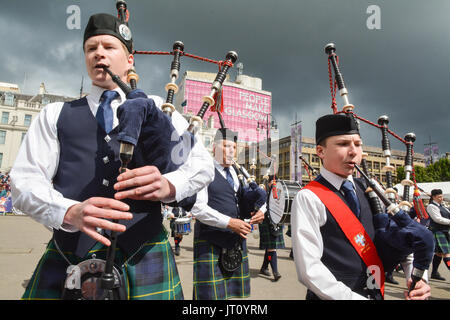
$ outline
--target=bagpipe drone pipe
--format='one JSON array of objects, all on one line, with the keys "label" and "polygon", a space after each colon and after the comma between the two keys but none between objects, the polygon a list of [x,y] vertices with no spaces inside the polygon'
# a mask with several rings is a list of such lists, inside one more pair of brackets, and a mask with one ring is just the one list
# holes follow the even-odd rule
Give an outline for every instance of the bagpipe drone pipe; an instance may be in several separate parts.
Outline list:
[{"label": "bagpipe drone pipe", "polygon": [[[416,136],[412,133],[407,133],[403,139],[387,128],[388,118],[384,116],[380,117],[377,125],[361,117],[354,112],[354,106],[349,103],[348,92],[345,86],[342,75],[339,69],[335,45],[331,43],[326,45],[325,51],[328,56],[328,66],[333,114],[342,113],[381,129],[382,133],[382,139],[383,153],[386,158],[387,184],[386,191],[382,190],[378,182],[368,176],[368,173],[355,166],[368,185],[366,192],[374,215],[375,237],[374,242],[384,267],[385,271],[390,271],[402,260],[408,255],[412,253],[414,257],[413,263],[411,291],[422,277],[425,270],[429,268],[434,252],[434,240],[431,232],[409,216],[408,212],[411,207],[409,200],[409,186],[417,186],[416,182],[410,181],[411,176],[415,181],[412,163],[413,159],[413,144]],[[388,133],[403,142],[406,146],[405,168],[406,178],[401,182],[404,187],[403,200],[398,206],[395,201],[395,192],[392,188],[392,174],[393,168],[388,160],[390,155]],[[340,113],[337,109],[335,98],[337,87],[345,105]],[[335,75],[334,84],[332,78],[332,67]],[[361,164],[364,165],[364,158]],[[385,207],[381,205],[380,200]]]}]

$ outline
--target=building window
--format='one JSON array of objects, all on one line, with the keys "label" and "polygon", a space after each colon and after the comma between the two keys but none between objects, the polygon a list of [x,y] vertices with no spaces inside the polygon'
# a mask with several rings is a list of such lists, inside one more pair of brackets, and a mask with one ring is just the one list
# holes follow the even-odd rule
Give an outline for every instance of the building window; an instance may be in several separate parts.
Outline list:
[{"label": "building window", "polygon": [[26,132],[23,132],[21,136],[21,143],[26,135]]},{"label": "building window", "polygon": [[0,144],[5,144],[6,136],[6,131],[0,130]]},{"label": "building window", "polygon": [[46,105],[50,103],[50,99],[46,98],[48,97],[43,97],[42,100],[42,105]]},{"label": "building window", "polygon": [[8,124],[9,120],[9,112],[2,112],[1,123],[2,124]]},{"label": "building window", "polygon": [[0,168],[2,166],[3,154],[4,153],[0,153]]},{"label": "building window", "polygon": [[4,104],[8,106],[13,106],[14,104],[14,95],[12,93],[8,93],[8,92],[4,94]]},{"label": "building window", "polygon": [[32,115],[26,114],[24,118],[24,126],[30,126],[32,118]]}]

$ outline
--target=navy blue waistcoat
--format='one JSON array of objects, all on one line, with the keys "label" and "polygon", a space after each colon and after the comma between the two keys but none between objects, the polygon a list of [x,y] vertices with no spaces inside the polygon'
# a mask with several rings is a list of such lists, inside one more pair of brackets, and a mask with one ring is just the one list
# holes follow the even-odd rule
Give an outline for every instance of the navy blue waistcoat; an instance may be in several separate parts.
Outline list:
[{"label": "navy blue waistcoat", "polygon": [[[215,177],[208,187],[208,206],[232,218],[238,218],[240,214],[239,211],[239,199],[242,188],[239,188],[237,194],[225,178],[221,174],[216,168],[215,170]],[[231,230],[214,227],[204,224],[197,220],[195,224],[195,229],[194,234],[197,239],[206,240],[223,248],[232,248],[240,238],[240,236]]]},{"label": "navy blue waistcoat", "polygon": [[[58,168],[53,181],[54,188],[68,198],[82,202],[91,197],[102,197],[113,198],[115,192],[113,186],[117,180],[120,166],[119,151],[120,144],[117,140],[117,127],[107,135],[104,130],[97,122],[88,105],[86,97],[72,102],[65,103],[58,119],[57,130],[60,147],[60,155]],[[127,230],[119,234],[117,240],[117,245],[129,256],[137,250],[143,243],[159,233],[162,229],[162,219],[160,202],[146,201],[139,201],[127,199],[122,202],[125,202],[130,206],[130,210],[134,215],[133,220],[121,220],[120,223],[126,225]],[[54,230],[54,237],[63,251],[70,251],[83,258],[95,244],[95,240],[81,232],[70,233],[59,230]],[[132,161],[127,165],[130,169],[142,166],[140,159],[144,159],[143,152],[138,144],[135,149]],[[159,168],[162,173],[168,169],[175,169],[167,167],[168,168]]]},{"label": "navy blue waistcoat", "polygon": [[[347,239],[345,235],[332,215],[327,208],[327,222],[320,228],[323,239],[324,250],[323,255],[321,260],[327,268],[331,271],[338,281],[342,282],[354,291],[360,293],[364,293],[364,289],[368,278],[366,273],[367,267],[362,260],[352,245]],[[356,193],[360,203],[361,208],[361,212],[359,220],[372,240],[374,240],[375,232],[372,213],[370,206],[359,180],[355,178]],[[315,180],[330,189],[336,194],[345,202],[344,196],[320,175]]]},{"label": "navy blue waistcoat", "polygon": [[[445,231],[449,230],[449,225],[446,225],[440,224],[436,222],[431,218],[430,219],[430,227],[429,225],[430,230],[435,231]],[[449,210],[441,205],[437,205],[437,203],[432,203],[435,205],[439,208],[440,212],[440,213],[443,218],[450,219],[450,214]]]}]

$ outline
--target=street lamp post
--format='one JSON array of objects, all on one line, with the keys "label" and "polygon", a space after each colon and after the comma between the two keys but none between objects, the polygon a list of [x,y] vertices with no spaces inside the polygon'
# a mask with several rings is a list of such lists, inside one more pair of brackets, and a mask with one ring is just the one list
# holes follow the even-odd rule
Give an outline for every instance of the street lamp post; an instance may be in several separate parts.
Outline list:
[{"label": "street lamp post", "polygon": [[[267,152],[267,156],[269,159],[272,155],[271,154],[272,150],[271,145],[271,140],[272,136],[269,130],[273,130],[271,129],[277,130],[277,125],[275,117],[271,114],[268,113],[266,116],[266,122],[260,121],[257,122],[258,140],[258,149],[257,147],[258,153],[258,158],[259,156],[259,149],[260,151],[259,142],[259,131],[265,129],[266,131],[266,138]],[[269,123],[269,115],[272,119]],[[261,162],[260,165],[261,167]]]}]

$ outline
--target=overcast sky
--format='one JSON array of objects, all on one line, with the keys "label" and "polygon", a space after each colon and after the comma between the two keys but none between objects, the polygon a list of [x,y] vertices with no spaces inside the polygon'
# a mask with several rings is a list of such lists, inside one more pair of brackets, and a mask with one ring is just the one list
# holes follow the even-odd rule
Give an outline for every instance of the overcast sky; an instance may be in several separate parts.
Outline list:
[{"label": "overcast sky", "polygon": [[[280,136],[287,136],[295,115],[303,122],[303,136],[314,137],[314,121],[321,115],[332,113],[325,44],[335,42],[342,72],[349,94],[349,99],[358,115],[373,122],[384,114],[390,117],[389,128],[402,137],[409,132],[416,133],[415,152],[423,153],[424,143],[437,142],[441,153],[450,151],[449,127],[450,121],[450,0],[405,0],[375,1],[353,0],[162,0],[129,0],[130,28],[133,34],[136,50],[148,50],[171,51],[173,41],[180,40],[184,42],[186,52],[216,60],[222,60],[228,51],[235,50],[244,66],[243,73],[263,80],[263,89],[272,92],[273,115],[281,130]],[[82,76],[86,92],[91,86],[85,69],[82,48],[83,31],[90,15],[101,12],[116,14],[115,0],[34,0],[1,1],[0,16],[0,82],[18,83],[24,93],[37,94],[40,83],[44,82],[48,92],[75,97],[79,95]],[[141,78],[138,86],[148,93],[166,96],[164,86],[168,82],[171,57],[137,55],[136,68]],[[217,72],[217,66],[184,57],[182,61],[182,73],[186,70]],[[381,137],[380,130],[362,123],[361,134],[365,144],[380,146]],[[76,25],[74,11],[69,10],[74,4],[80,9],[80,29]],[[403,150],[404,146],[391,137],[391,147]],[[338,108],[342,109],[342,99],[337,96]],[[237,72],[234,67],[230,73],[233,78]]]}]

